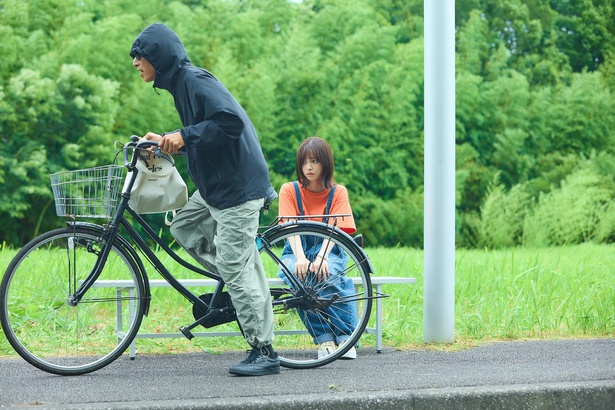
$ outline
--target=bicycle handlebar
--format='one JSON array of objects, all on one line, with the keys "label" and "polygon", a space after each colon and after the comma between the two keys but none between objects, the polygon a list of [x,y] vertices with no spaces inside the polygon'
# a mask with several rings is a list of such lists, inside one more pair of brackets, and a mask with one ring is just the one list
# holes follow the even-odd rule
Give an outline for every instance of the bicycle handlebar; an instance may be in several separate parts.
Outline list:
[{"label": "bicycle handlebar", "polygon": [[[172,164],[174,164],[174,162],[170,156],[164,153],[160,150],[158,146],[158,142],[144,139],[140,139],[137,135],[132,135],[130,138],[131,141],[126,143],[123,148],[124,163],[125,167],[132,171],[135,167],[139,156],[134,154],[140,150],[147,150],[152,147],[156,147],[153,153],[167,160]],[[134,149],[132,159],[128,160],[128,153],[130,149]]]}]

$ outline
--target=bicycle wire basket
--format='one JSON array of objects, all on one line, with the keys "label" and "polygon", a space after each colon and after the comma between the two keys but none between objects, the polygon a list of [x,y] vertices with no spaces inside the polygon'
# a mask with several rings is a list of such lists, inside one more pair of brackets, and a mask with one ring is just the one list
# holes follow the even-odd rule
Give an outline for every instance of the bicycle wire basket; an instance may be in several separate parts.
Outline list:
[{"label": "bicycle wire basket", "polygon": [[108,218],[112,216],[116,208],[123,184],[124,179],[123,174],[125,167],[117,165],[108,165],[86,169],[60,172],[50,175],[52,189],[55,201],[56,213],[59,217],[75,217]]}]

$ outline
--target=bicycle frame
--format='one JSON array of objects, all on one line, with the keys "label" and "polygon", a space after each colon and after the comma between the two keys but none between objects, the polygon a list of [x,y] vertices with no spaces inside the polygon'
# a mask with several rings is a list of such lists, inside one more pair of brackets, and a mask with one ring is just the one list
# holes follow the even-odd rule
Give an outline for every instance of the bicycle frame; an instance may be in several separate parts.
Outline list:
[{"label": "bicycle frame", "polygon": [[[101,238],[104,243],[99,254],[95,266],[70,299],[69,303],[76,305],[99,277],[101,273],[114,242],[118,240],[128,249],[132,249],[129,241],[120,234],[120,228],[124,229],[129,237],[143,253],[150,263],[173,288],[203,311],[209,312],[189,326],[179,329],[189,340],[193,337],[190,331],[197,326],[203,323],[219,312],[215,309],[209,308],[216,306],[217,299],[221,297],[225,284],[220,275],[203,269],[183,260],[149,225],[144,219],[129,206],[130,194],[139,170],[135,167],[137,155],[133,153],[133,158],[129,163],[126,154],[127,147],[133,143],[129,143],[124,146],[125,165],[132,174],[121,196],[120,202],[110,223],[102,227],[92,224],[86,224],[101,230]],[[148,236],[176,262],[185,268],[198,274],[219,281],[208,304],[180,283],[163,264],[146,241],[125,217],[125,212],[129,213],[139,225],[143,227]],[[296,291],[295,295],[284,298],[278,298],[273,301],[273,305],[286,304],[294,302],[299,303],[308,293],[303,285],[262,241],[271,230],[279,230],[297,223],[296,220],[304,219],[294,217],[295,221],[278,224],[279,217],[262,232],[257,234],[257,246],[270,256],[284,273],[291,285]],[[148,299],[145,311],[147,315],[151,298],[148,276],[139,256],[132,250],[133,257],[139,266],[145,287],[144,297]],[[373,271],[368,259],[361,248],[363,258],[361,262],[365,264],[367,273]],[[72,222],[75,226],[84,224],[79,222]],[[316,224],[328,225],[318,222],[309,222]],[[335,233],[331,229],[330,238]],[[339,234],[348,235],[340,230]],[[280,217],[288,220],[290,217]]]}]

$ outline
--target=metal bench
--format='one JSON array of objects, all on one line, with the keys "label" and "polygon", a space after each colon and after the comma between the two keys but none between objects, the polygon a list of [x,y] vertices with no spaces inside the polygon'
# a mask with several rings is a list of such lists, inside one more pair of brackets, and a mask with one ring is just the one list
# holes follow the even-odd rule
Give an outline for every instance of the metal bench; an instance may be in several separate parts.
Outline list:
[{"label": "metal bench", "polygon": [[[365,328],[366,333],[376,335],[376,348],[379,353],[382,349],[382,335],[383,325],[382,321],[383,299],[377,298],[374,305],[376,317],[375,328]],[[395,277],[387,276],[384,277],[372,276],[371,279],[373,291],[383,293],[383,285],[400,284],[415,284],[416,278]],[[190,287],[215,287],[218,282],[212,279],[177,279],[183,286]],[[97,287],[114,287],[118,289],[124,289],[131,286],[133,282],[118,280],[99,280],[92,286]],[[241,332],[227,332],[211,331],[209,332],[193,332],[194,337],[208,337],[241,336]],[[183,333],[138,333],[136,338],[167,338],[184,337]],[[150,287],[171,287],[169,283],[164,280],[149,280]],[[285,284],[280,278],[268,278],[269,286],[281,286]],[[136,352],[135,338],[130,346],[130,357],[134,359]],[[121,328],[122,321],[121,312],[117,311],[117,318],[118,328]]]}]

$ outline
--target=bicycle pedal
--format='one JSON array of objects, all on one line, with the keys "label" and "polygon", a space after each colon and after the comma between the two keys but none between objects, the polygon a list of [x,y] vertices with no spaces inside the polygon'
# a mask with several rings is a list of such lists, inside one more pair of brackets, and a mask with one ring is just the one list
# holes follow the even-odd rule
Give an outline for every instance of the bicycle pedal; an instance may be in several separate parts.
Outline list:
[{"label": "bicycle pedal", "polygon": [[193,333],[187,328],[184,326],[183,325],[180,329],[181,333],[189,340],[192,340],[194,337]]}]

